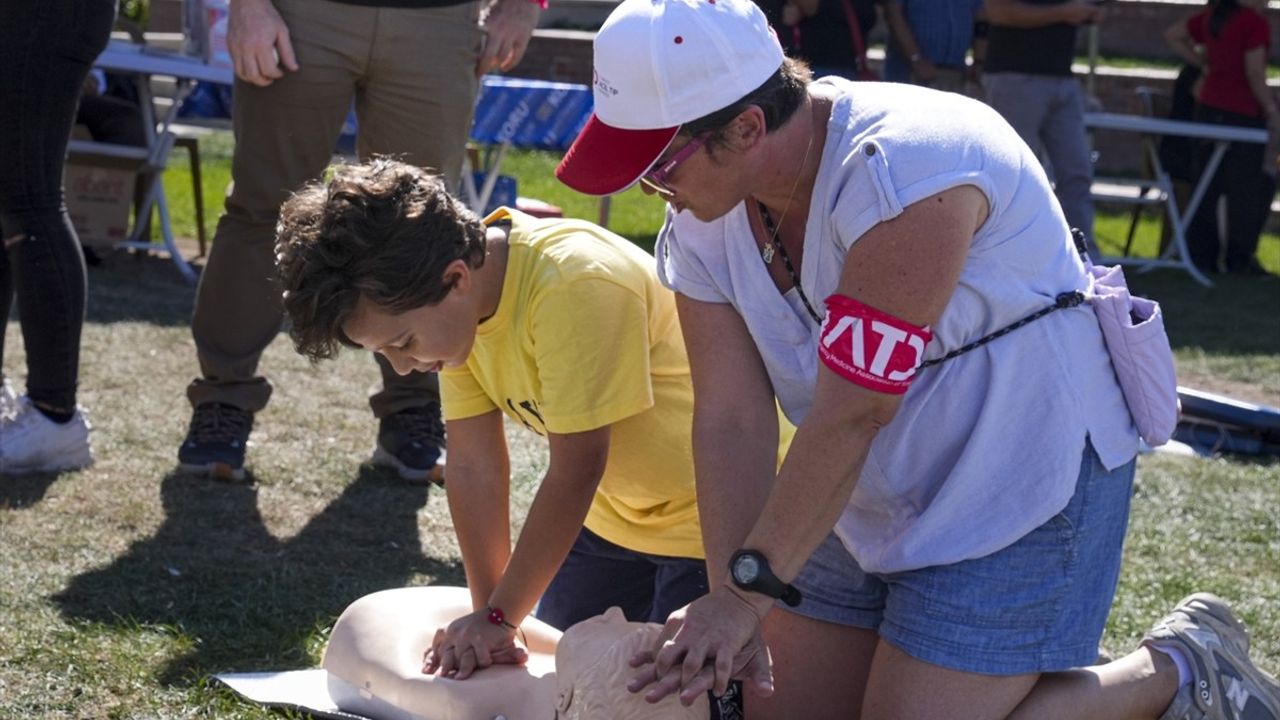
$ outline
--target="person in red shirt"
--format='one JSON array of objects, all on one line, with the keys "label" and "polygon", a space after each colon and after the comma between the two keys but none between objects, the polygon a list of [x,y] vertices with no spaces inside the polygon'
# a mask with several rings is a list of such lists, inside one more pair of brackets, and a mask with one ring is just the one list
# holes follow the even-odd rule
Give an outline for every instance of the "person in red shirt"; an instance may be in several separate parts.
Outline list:
[{"label": "person in red shirt", "polygon": [[[1266,62],[1270,41],[1270,27],[1260,11],[1266,5],[1265,0],[1210,0],[1208,7],[1164,32],[1171,47],[1185,60],[1205,71],[1196,95],[1195,120],[1208,123],[1261,128],[1280,122],[1280,108],[1266,83]],[[1263,145],[1256,143],[1233,143],[1224,157],[1188,229],[1188,247],[1196,266],[1209,271],[1217,271],[1221,245],[1216,214],[1219,198],[1225,195],[1227,203],[1226,271],[1231,272],[1264,273],[1254,256],[1276,187],[1274,177],[1263,171]],[[1192,166],[1197,175],[1202,172],[1209,152],[1208,143],[1201,143]]]}]

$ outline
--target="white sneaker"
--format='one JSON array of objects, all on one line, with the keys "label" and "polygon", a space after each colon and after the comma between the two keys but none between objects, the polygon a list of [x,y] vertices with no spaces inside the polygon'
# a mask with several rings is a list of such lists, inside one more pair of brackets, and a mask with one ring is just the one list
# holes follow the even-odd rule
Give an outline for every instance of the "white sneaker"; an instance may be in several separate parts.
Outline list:
[{"label": "white sneaker", "polygon": [[55,423],[36,408],[26,396],[17,398],[15,412],[0,424],[0,475],[74,470],[83,468],[94,462],[89,437],[90,426],[83,408],[78,408],[74,416],[66,423]]}]

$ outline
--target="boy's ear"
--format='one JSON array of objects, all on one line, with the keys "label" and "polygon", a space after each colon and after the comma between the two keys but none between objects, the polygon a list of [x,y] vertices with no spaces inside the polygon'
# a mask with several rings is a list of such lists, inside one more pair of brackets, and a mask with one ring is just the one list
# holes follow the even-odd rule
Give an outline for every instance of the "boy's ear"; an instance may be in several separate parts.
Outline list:
[{"label": "boy's ear", "polygon": [[441,279],[443,286],[450,287],[454,290],[464,293],[470,292],[472,281],[472,274],[471,269],[463,259],[457,259],[448,264],[442,273]]}]

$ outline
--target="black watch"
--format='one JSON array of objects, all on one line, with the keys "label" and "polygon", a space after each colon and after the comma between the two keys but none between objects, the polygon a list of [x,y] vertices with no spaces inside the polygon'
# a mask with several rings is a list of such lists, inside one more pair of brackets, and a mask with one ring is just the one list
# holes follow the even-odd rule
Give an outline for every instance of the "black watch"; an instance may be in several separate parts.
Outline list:
[{"label": "black watch", "polygon": [[765,556],[758,551],[743,549],[734,553],[729,563],[729,571],[732,582],[741,589],[779,599],[788,606],[795,607],[800,604],[802,597],[800,591],[792,585],[783,582],[773,573]]}]

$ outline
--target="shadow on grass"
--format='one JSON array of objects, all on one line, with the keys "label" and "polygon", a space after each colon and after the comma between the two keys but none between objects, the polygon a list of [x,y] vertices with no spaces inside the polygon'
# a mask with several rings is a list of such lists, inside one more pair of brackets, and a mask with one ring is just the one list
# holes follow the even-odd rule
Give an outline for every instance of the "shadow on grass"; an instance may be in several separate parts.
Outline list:
[{"label": "shadow on grass", "polygon": [[43,499],[49,488],[60,475],[56,473],[49,473],[14,475],[7,475],[0,472],[0,510],[8,510],[23,509],[34,505]]},{"label": "shadow on grass", "polygon": [[258,509],[256,488],[246,484],[225,484],[175,473],[165,477],[161,490],[166,519],[154,537],[137,543],[109,566],[77,576],[54,599],[66,617],[124,627],[171,625],[193,641],[189,651],[165,664],[157,679],[165,685],[190,686],[211,672],[299,668],[311,665],[311,641],[352,601],[373,591],[402,586],[415,574],[428,575],[434,583],[465,585],[461,563],[438,561],[421,555],[417,515],[427,500],[428,488],[393,481],[377,470],[366,468],[339,496],[292,538],[281,540],[268,533]]},{"label": "shadow on grass", "polygon": [[1157,300],[1161,303],[1167,329],[1174,349],[1196,347],[1215,354],[1280,354],[1280,276],[1261,276],[1213,275],[1214,288],[1199,285],[1183,271],[1162,270],[1142,274],[1134,268],[1126,268],[1126,275],[1134,292]]},{"label": "shadow on grass", "polygon": [[86,305],[86,322],[104,324],[126,321],[144,322],[164,326],[189,325],[194,303],[196,285],[183,279],[171,260],[166,256],[120,251],[99,251],[102,263],[89,268],[88,277],[89,294]]}]

